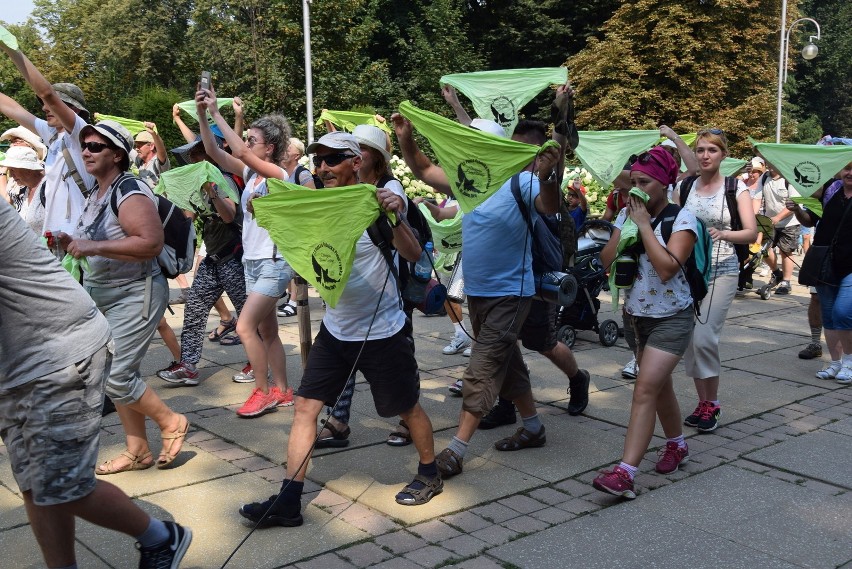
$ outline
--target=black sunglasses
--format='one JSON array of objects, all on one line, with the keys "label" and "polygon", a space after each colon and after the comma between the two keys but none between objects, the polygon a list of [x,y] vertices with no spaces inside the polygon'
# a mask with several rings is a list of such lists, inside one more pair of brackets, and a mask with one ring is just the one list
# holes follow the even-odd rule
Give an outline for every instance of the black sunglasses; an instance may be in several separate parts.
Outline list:
[{"label": "black sunglasses", "polygon": [[342,153],[335,153],[337,154],[322,155],[324,156],[316,155],[313,158],[313,163],[316,168],[319,168],[324,161],[328,167],[335,167],[347,159],[356,157],[352,154]]},{"label": "black sunglasses", "polygon": [[644,152],[638,156],[634,162],[638,162],[643,165],[647,165],[652,161],[654,162],[666,170],[667,167],[660,162],[660,160],[655,157],[652,153],[648,152]]},{"label": "black sunglasses", "polygon": [[81,147],[83,150],[87,150],[91,153],[96,154],[101,152],[110,146],[108,144],[90,141],[81,143]]}]

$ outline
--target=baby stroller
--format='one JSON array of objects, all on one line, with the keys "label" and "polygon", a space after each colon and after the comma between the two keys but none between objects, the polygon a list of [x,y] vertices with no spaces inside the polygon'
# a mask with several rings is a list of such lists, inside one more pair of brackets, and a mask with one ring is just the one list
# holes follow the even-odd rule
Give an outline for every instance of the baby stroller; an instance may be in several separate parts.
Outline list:
[{"label": "baby stroller", "polygon": [[575,255],[575,264],[565,271],[575,277],[577,284],[577,293],[573,304],[561,306],[556,316],[557,339],[570,347],[575,345],[577,330],[592,330],[597,333],[601,344],[608,347],[616,343],[619,336],[618,324],[613,320],[609,319],[599,324],[597,316],[600,309],[599,293],[608,285],[608,278],[600,260],[600,253],[608,241],[612,231],[612,224],[602,220],[590,220],[583,225],[578,233],[578,249]]},{"label": "baby stroller", "polygon": [[[778,243],[774,238],[774,228],[770,218],[763,215],[757,215],[757,229],[762,238],[759,245],[753,244],[750,248],[751,255],[743,262],[739,274],[738,290],[744,291],[752,288],[753,276],[754,272],[767,257],[769,250]],[[782,280],[782,273],[776,269],[772,274],[768,283],[758,288],[755,292],[764,300],[768,300]]]}]

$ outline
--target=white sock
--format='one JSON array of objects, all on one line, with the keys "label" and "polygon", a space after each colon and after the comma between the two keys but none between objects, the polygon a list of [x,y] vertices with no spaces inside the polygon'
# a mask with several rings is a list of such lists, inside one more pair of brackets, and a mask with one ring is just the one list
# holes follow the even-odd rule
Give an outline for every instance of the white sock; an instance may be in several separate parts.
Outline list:
[{"label": "white sock", "polygon": [[830,363],[828,367],[835,368],[833,369],[838,370],[841,369],[843,356],[842,355],[840,360],[832,360]]},{"label": "white sock", "polygon": [[685,440],[683,435],[673,438],[667,439],[667,442],[673,442],[677,444],[678,448],[685,448],[686,446]]},{"label": "white sock", "polygon": [[460,322],[455,322],[457,323],[453,323],[454,325],[455,333],[458,337],[464,334],[462,326]]},{"label": "white sock", "polygon": [[633,480],[638,470],[638,467],[632,466],[624,462],[620,462],[618,466],[629,474],[631,480]]},{"label": "white sock", "polygon": [[714,400],[710,401],[714,406],[720,406],[720,404],[719,400]]},{"label": "white sock", "polygon": [[852,354],[844,354],[841,359],[842,365],[844,367],[852,368]]}]

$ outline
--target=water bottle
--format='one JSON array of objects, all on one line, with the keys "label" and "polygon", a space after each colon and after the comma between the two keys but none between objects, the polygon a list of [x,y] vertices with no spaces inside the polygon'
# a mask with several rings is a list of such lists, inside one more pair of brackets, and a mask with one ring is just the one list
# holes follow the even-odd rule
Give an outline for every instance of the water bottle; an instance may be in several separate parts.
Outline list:
[{"label": "water bottle", "polygon": [[432,266],[431,259],[433,248],[432,242],[427,242],[425,245],[420,257],[415,264],[407,285],[403,293],[404,298],[409,301],[415,303],[419,303],[423,301],[425,296],[426,287],[431,278],[432,272]]}]

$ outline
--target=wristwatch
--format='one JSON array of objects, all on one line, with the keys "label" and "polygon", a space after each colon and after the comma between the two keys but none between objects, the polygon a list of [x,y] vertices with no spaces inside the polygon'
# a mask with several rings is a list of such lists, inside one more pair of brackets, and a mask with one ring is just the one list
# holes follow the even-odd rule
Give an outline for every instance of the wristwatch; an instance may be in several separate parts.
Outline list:
[{"label": "wristwatch", "polygon": [[557,175],[556,168],[553,168],[551,171],[549,176],[545,179],[541,179],[540,176],[540,172],[539,175],[540,183],[545,183],[549,184],[552,183],[556,183],[557,179]]}]

